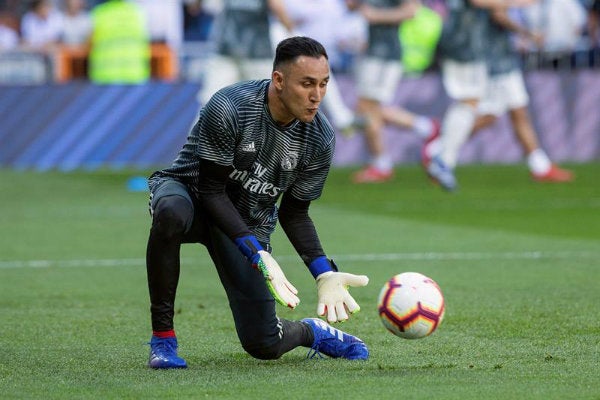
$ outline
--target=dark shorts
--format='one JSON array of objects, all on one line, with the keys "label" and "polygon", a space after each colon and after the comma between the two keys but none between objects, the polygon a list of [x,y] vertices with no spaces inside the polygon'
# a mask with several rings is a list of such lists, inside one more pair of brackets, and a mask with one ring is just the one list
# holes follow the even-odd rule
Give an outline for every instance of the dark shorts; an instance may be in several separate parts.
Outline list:
[{"label": "dark shorts", "polygon": [[[169,196],[175,195],[180,196],[186,199],[190,204],[195,211],[195,206],[191,196],[188,190],[186,185],[176,180],[169,179],[161,182],[156,186],[150,194],[150,201],[149,203],[150,215],[154,215],[154,211],[159,200],[164,197]],[[191,226],[192,220],[190,220],[190,225],[186,226],[188,230]]]}]

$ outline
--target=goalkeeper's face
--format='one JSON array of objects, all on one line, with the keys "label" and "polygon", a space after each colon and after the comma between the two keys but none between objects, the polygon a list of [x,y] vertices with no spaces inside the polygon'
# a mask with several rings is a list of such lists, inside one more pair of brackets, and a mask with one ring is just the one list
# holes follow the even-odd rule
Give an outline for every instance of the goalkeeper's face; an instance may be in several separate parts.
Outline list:
[{"label": "goalkeeper's face", "polygon": [[285,64],[281,70],[274,71],[273,76],[273,82],[277,92],[277,96],[280,103],[281,118],[274,117],[280,122],[287,120],[288,123],[295,119],[305,122],[311,122],[316,115],[321,102],[325,95],[329,78],[329,65],[328,60],[324,57],[314,58],[316,57],[300,56],[294,62]]}]

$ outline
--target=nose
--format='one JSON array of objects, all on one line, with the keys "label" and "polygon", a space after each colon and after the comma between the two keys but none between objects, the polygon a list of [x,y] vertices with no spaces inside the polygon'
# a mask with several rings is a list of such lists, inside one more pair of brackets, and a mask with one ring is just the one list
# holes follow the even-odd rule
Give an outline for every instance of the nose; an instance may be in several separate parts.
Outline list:
[{"label": "nose", "polygon": [[325,89],[323,88],[318,87],[311,91],[310,96],[310,101],[314,103],[319,103],[322,99],[325,94]]}]

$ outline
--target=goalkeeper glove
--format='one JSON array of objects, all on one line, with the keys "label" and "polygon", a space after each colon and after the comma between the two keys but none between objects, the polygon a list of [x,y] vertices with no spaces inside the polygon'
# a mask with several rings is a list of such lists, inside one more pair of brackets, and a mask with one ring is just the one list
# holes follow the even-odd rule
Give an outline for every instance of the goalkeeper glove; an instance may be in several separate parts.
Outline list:
[{"label": "goalkeeper glove", "polygon": [[274,299],[279,303],[293,309],[301,302],[297,296],[298,290],[288,281],[276,260],[266,251],[262,247],[254,235],[250,235],[234,240],[240,250],[250,261],[253,267],[262,273],[265,279],[268,288]]},{"label": "goalkeeper glove", "polygon": [[333,262],[323,256],[314,260],[308,267],[314,275],[318,274],[316,278],[318,299],[317,314],[321,316],[327,315],[328,322],[346,321],[348,318],[347,310],[352,314],[360,311],[360,307],[348,291],[348,286],[357,287],[367,285],[369,280],[367,276],[363,275],[356,275],[348,273],[337,272],[337,267]]}]

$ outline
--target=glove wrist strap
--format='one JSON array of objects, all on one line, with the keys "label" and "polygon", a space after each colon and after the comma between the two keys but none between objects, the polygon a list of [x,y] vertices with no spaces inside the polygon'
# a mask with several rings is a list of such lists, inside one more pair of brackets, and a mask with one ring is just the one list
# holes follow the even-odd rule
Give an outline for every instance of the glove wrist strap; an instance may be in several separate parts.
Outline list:
[{"label": "glove wrist strap", "polygon": [[264,250],[262,246],[254,235],[247,235],[234,240],[238,248],[242,253],[248,260],[252,260],[259,251]]},{"label": "glove wrist strap", "polygon": [[334,264],[329,260],[328,260],[326,256],[320,256],[313,260],[308,266],[309,270],[315,279],[320,275],[325,272],[333,271],[338,269],[334,269]]}]

